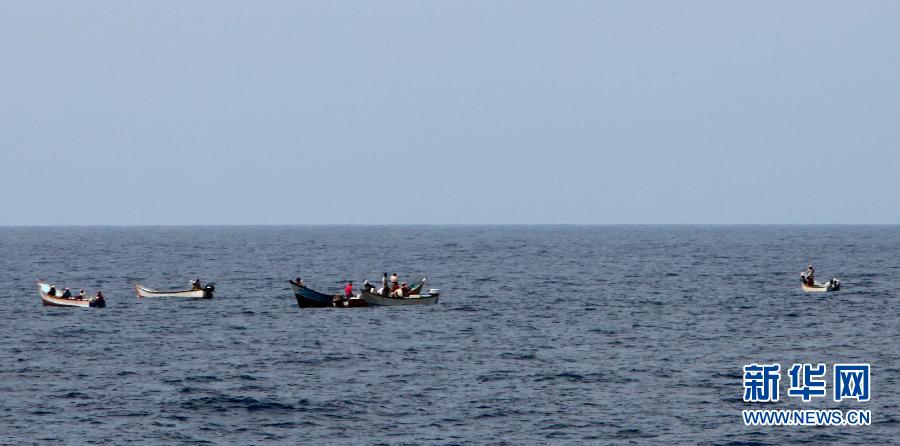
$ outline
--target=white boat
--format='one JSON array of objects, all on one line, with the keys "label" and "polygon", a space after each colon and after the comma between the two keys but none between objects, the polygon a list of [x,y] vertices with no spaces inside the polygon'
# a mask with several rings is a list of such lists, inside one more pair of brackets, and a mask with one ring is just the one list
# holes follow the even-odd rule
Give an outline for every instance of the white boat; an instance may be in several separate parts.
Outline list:
[{"label": "white boat", "polygon": [[[101,308],[105,307],[105,300],[97,297],[84,299],[74,296],[67,298],[63,298],[58,294],[58,290],[47,282],[39,279],[37,282],[42,303],[45,306],[78,307],[96,307]],[[54,294],[50,295],[52,289]]]},{"label": "white boat", "polygon": [[195,298],[202,298],[209,299],[213,297],[215,289],[215,285],[212,283],[207,284],[204,288],[200,289],[182,290],[163,291],[147,288],[140,284],[134,284],[134,288],[138,298],[151,297],[172,297]]},{"label": "white boat", "polygon": [[808,285],[805,281],[801,282],[802,290],[806,292],[822,292],[839,291],[841,286],[840,282],[837,278],[833,278],[828,282],[824,283],[820,283],[816,282],[812,285]]}]

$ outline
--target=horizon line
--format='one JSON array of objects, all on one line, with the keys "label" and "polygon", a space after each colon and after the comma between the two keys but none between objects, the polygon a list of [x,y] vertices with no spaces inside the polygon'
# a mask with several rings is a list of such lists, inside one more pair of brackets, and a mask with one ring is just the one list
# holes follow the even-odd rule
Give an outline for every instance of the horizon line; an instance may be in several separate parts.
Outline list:
[{"label": "horizon line", "polygon": [[234,224],[224,223],[218,224],[68,224],[64,225],[26,224],[0,225],[0,228],[108,228],[191,227],[445,227],[449,226],[454,227],[541,226],[579,226],[584,227],[595,226],[898,226],[900,223],[393,223],[371,224],[347,223],[239,223]]}]

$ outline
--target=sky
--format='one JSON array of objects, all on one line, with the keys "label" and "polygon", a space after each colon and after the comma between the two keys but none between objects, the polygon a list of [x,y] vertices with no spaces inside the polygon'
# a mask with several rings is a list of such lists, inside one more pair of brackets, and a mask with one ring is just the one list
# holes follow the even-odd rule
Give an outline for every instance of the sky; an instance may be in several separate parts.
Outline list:
[{"label": "sky", "polygon": [[387,224],[761,224],[900,223],[900,2],[546,1],[86,1],[0,1],[0,225]]}]

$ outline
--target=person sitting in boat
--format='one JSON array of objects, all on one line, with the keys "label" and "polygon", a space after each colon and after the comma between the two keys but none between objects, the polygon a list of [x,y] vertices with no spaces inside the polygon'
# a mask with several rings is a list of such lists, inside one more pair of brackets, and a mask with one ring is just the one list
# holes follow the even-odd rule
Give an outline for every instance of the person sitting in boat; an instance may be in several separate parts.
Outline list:
[{"label": "person sitting in boat", "polygon": [[396,289],[399,286],[398,283],[399,278],[396,272],[392,274],[390,278],[391,288],[392,291]]},{"label": "person sitting in boat", "polygon": [[302,279],[302,278],[298,276],[295,280],[296,285],[302,288],[305,288],[305,284]]},{"label": "person sitting in boat", "polygon": [[80,289],[79,296],[78,298],[82,300],[86,299],[85,289]]},{"label": "person sitting in boat", "polygon": [[390,294],[391,297],[405,297],[409,292],[409,288],[407,283],[403,281],[402,285],[397,284],[393,284],[393,287]]},{"label": "person sitting in boat", "polygon": [[363,290],[370,293],[374,293],[375,289],[375,287],[366,279],[363,284]]},{"label": "person sitting in boat", "polygon": [[348,300],[353,297],[353,286],[352,281],[348,281],[345,287],[344,292],[344,296],[345,300]]},{"label": "person sitting in boat", "polygon": [[61,297],[64,298],[68,299],[72,297],[72,295],[69,289],[70,288],[65,288],[63,293]]},{"label": "person sitting in boat", "polygon": [[191,282],[192,288],[192,290],[200,290],[202,289],[202,285],[200,280],[198,277],[197,279]]},{"label": "person sitting in boat", "polygon": [[47,294],[49,295],[47,296],[56,296],[57,292],[55,286],[51,286]]},{"label": "person sitting in boat", "polygon": [[397,273],[393,273],[391,277],[390,284],[390,291],[391,295],[395,295],[400,289],[400,285],[398,282],[398,278]]}]

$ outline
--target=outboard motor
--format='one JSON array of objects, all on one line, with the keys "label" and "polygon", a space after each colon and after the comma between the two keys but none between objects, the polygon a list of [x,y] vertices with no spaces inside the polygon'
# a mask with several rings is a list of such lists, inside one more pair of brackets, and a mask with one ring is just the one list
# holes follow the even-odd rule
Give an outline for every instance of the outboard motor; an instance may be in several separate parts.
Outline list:
[{"label": "outboard motor", "polygon": [[215,290],[215,284],[213,283],[208,283],[204,288],[204,299],[208,299],[212,298]]},{"label": "outboard motor", "polygon": [[828,289],[832,291],[836,291],[840,289],[840,281],[836,278],[832,278],[830,282],[829,283]]}]

